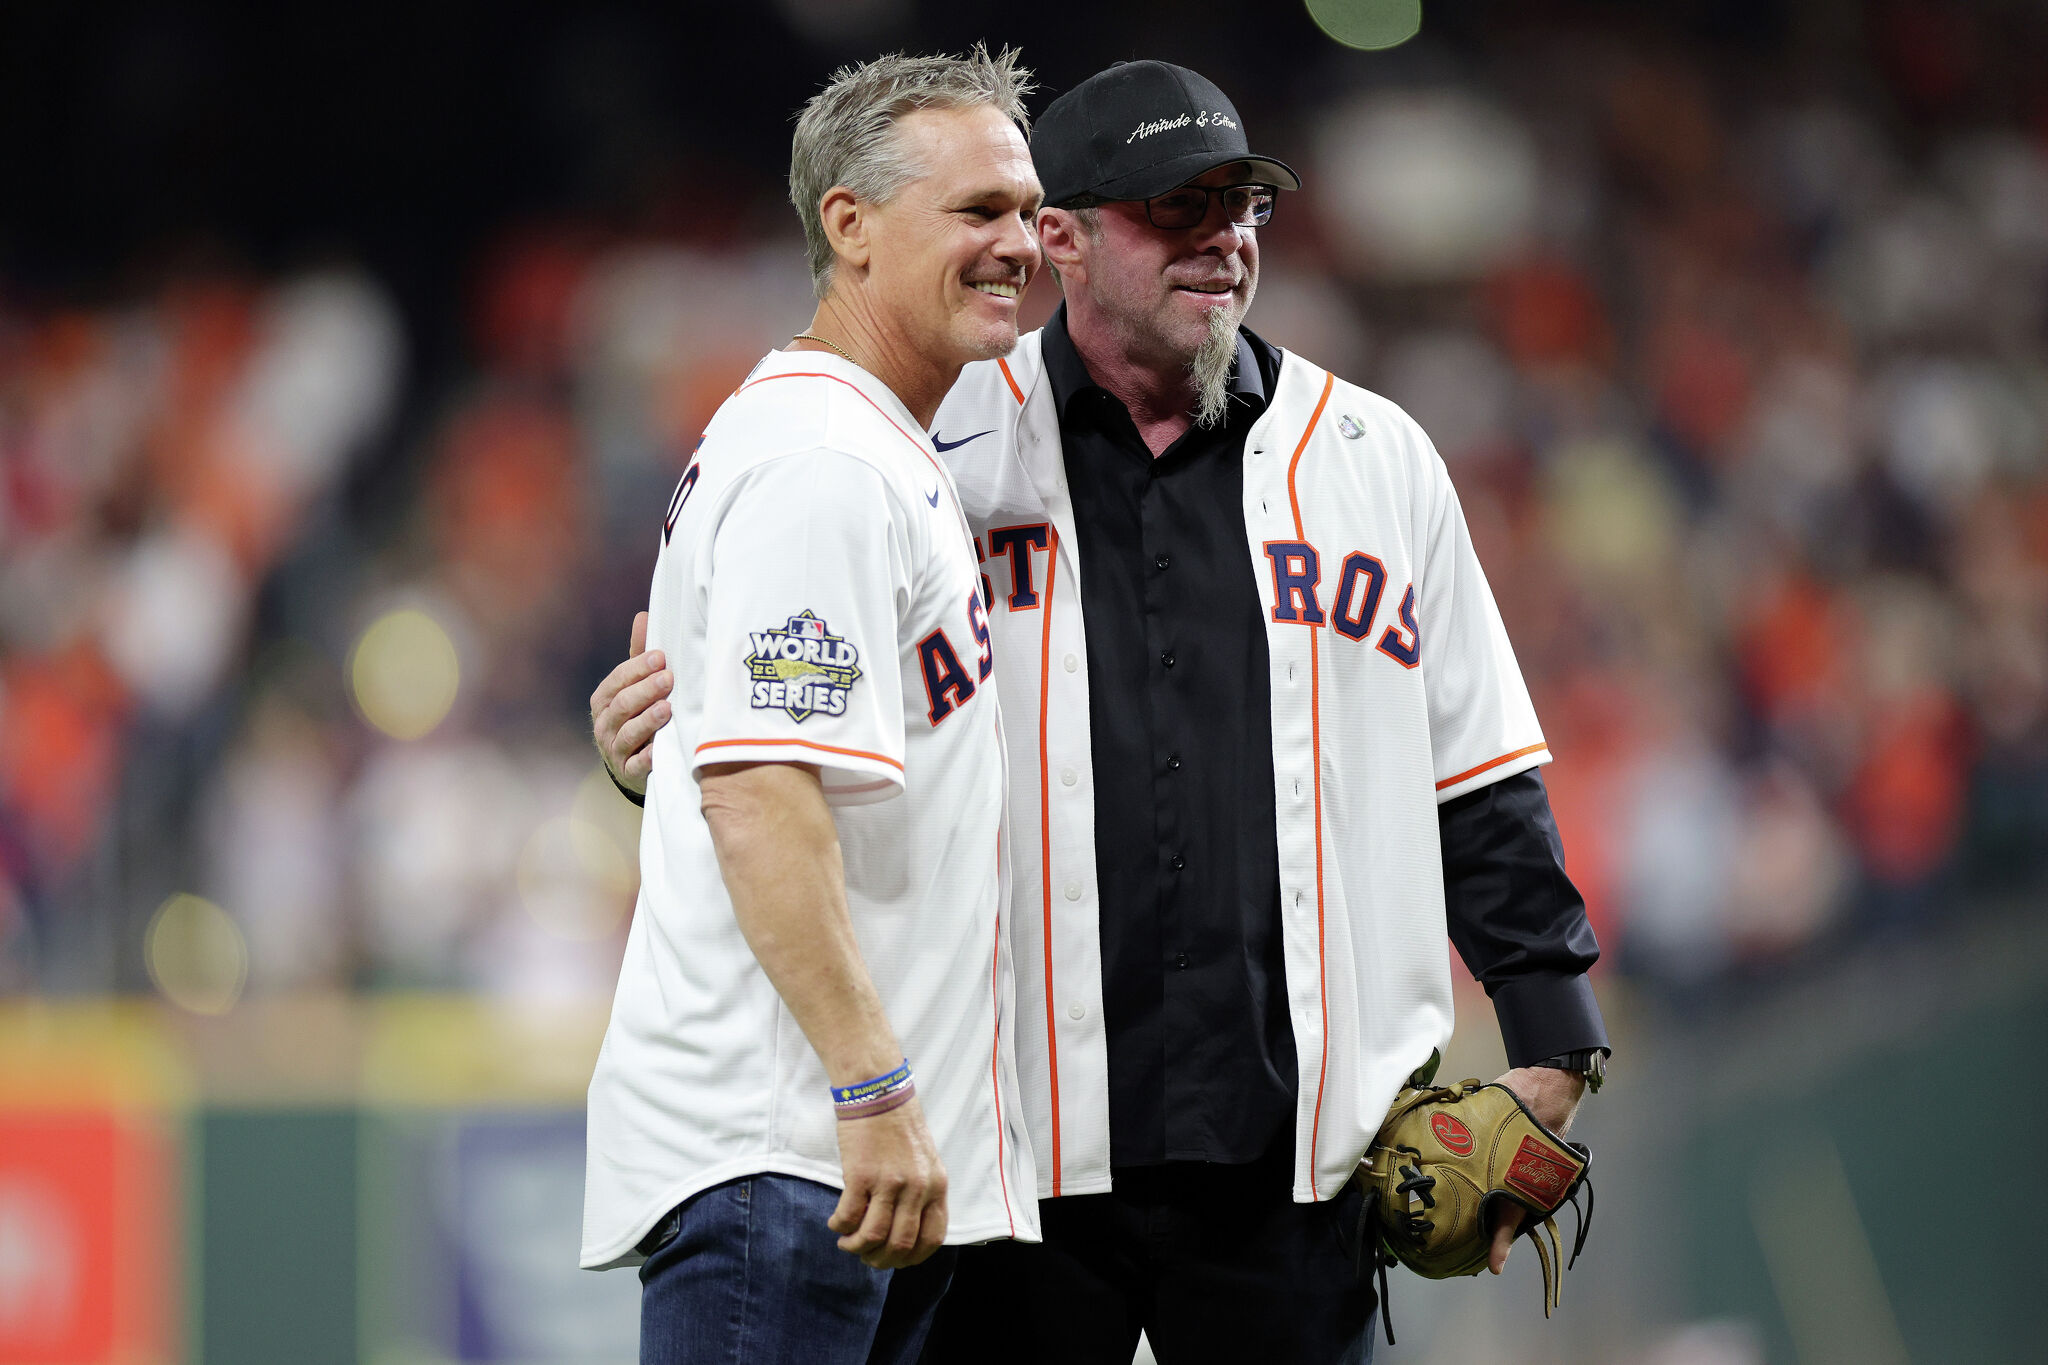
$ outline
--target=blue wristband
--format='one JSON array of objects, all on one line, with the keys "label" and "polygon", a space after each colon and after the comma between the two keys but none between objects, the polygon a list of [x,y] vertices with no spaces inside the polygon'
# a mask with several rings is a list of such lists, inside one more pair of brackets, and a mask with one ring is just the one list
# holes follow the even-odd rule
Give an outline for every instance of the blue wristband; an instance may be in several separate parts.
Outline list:
[{"label": "blue wristband", "polygon": [[831,1092],[834,1105],[862,1103],[909,1083],[911,1079],[910,1067],[906,1059],[898,1068],[881,1076],[846,1087],[833,1087]]}]

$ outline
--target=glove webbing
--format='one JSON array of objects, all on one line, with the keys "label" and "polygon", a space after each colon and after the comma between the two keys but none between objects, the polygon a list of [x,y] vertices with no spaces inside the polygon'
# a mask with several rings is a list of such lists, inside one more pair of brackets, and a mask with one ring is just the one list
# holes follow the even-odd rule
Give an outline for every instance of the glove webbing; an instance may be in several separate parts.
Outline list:
[{"label": "glove webbing", "polygon": [[[1549,1244],[1537,1236],[1538,1225],[1530,1224],[1525,1232],[1535,1246],[1543,1276],[1545,1318],[1549,1318],[1561,1301],[1561,1283],[1564,1272],[1574,1266],[1585,1244],[1590,1226],[1594,1197],[1590,1180],[1582,1176],[1566,1200],[1574,1210],[1576,1223],[1574,1243],[1569,1261],[1564,1256],[1554,1216],[1544,1218],[1540,1227]],[[1579,1189],[1585,1190],[1587,1202],[1583,1210],[1578,1206]]]}]

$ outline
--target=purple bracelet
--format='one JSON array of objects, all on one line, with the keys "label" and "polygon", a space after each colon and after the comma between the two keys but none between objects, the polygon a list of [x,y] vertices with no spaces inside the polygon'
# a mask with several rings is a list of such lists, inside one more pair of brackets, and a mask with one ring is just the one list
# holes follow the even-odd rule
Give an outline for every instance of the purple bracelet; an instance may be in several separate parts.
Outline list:
[{"label": "purple bracelet", "polygon": [[914,1082],[907,1079],[898,1087],[858,1101],[834,1103],[836,1118],[840,1121],[848,1121],[872,1117],[897,1108],[908,1102],[916,1094]]}]

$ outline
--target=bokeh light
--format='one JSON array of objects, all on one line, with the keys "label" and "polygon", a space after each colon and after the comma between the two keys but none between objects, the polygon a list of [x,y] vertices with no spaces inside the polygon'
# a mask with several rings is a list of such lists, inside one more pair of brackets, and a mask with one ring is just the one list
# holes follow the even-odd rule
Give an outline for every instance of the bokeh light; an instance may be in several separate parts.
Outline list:
[{"label": "bokeh light", "polygon": [[535,828],[518,855],[515,872],[521,902],[534,920],[551,933],[570,940],[590,940],[604,937],[614,929],[629,906],[636,876],[636,867],[607,830],[588,821],[571,816],[549,819]]},{"label": "bokeh light", "polygon": [[1526,242],[1534,229],[1541,185],[1534,139],[1527,128],[1501,107],[1458,90],[1373,91],[1330,110],[1316,138],[1314,201],[1333,243],[1359,274],[1387,283],[1437,283],[1471,279],[1505,263]]},{"label": "bokeh light", "polygon": [[168,898],[153,915],[145,932],[145,959],[151,979],[170,1002],[186,1010],[205,1015],[224,1015],[238,1002],[247,979],[249,958],[246,942],[236,922],[222,908],[198,896],[181,892]]},{"label": "bokeh light", "polygon": [[571,806],[571,818],[592,827],[606,835],[637,876],[643,809],[626,799],[612,782],[602,763],[596,763],[578,785]]},{"label": "bokeh light", "polygon": [[1398,46],[1417,35],[1421,27],[1422,11],[1420,0],[1307,0],[1306,7],[1312,19],[1325,34],[1345,46],[1365,50],[1383,50]]},{"label": "bokeh light", "polygon": [[350,693],[365,719],[384,733],[401,740],[417,740],[432,732],[448,714],[459,688],[460,668],[456,650],[446,630],[432,616],[415,608],[403,608],[380,617],[365,630],[352,651],[349,669]]}]

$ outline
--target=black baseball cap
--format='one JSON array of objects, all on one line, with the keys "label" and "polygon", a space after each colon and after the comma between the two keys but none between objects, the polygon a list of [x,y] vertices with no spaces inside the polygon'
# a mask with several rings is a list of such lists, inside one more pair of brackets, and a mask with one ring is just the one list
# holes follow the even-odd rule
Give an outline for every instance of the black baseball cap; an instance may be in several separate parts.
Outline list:
[{"label": "black baseball cap", "polygon": [[1086,195],[1111,201],[1147,199],[1179,187],[1217,167],[1240,161],[1252,163],[1252,178],[1290,190],[1300,189],[1300,178],[1283,161],[1250,153],[1236,107],[1215,85],[1194,71],[1159,60],[1118,62],[1061,95],[1046,108],[1032,128],[1031,149],[1047,205],[1057,207]]}]

